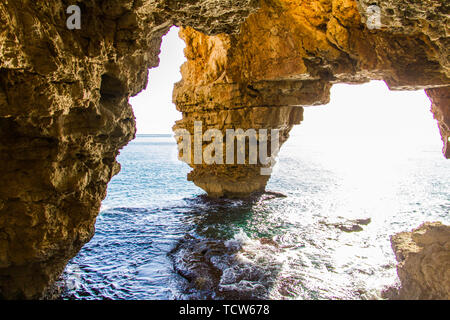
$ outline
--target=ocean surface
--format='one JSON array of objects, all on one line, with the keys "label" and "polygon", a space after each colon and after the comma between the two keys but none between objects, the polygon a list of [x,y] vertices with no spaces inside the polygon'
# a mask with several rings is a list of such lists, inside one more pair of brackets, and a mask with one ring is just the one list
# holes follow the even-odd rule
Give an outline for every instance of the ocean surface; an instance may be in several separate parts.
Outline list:
[{"label": "ocean surface", "polygon": [[366,299],[379,299],[381,290],[398,282],[395,269],[396,263],[389,241],[390,235],[415,228],[425,221],[439,221],[450,224],[450,162],[443,158],[440,145],[396,145],[386,150],[373,139],[360,138],[342,145],[337,138],[329,137],[318,143],[314,143],[295,130],[282,149],[274,173],[267,187],[268,193],[246,200],[209,200],[204,192],[186,179],[189,167],[177,160],[175,140],[170,136],[141,135],[122,150],[118,159],[123,169],[109,184],[108,193],[97,220],[95,236],[68,265],[63,275],[64,299]]}]

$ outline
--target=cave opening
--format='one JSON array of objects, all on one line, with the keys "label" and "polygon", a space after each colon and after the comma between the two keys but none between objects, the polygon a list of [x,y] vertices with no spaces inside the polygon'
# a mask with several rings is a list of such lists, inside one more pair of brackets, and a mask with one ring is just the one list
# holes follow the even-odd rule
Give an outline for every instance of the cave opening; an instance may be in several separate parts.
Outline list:
[{"label": "cave opening", "polygon": [[159,134],[172,135],[172,128],[176,120],[181,119],[181,113],[177,111],[172,101],[172,95],[174,84],[181,80],[180,67],[186,60],[183,51],[185,47],[184,41],[178,37],[179,28],[174,26],[169,31],[163,38],[161,46],[161,52],[159,56],[160,62],[158,67],[150,69],[149,71],[147,88],[136,96],[131,98],[130,102],[133,107],[136,119],[138,135]]},{"label": "cave opening", "polygon": [[[232,265],[233,269],[246,268],[273,278],[261,297],[255,291],[248,297],[293,298],[378,298],[382,288],[396,282],[395,259],[386,236],[415,226],[423,220],[445,220],[445,199],[449,197],[445,176],[449,165],[442,158],[440,136],[429,107],[430,103],[423,91],[389,91],[384,82],[376,81],[361,85],[334,84],[331,93],[331,101],[328,105],[305,107],[304,121],[292,130],[289,139],[281,149],[277,164],[267,187],[269,191],[282,192],[286,198],[273,198],[269,195],[255,200],[210,200],[201,195],[205,192],[185,179],[190,167],[177,159],[176,144],[170,130],[173,123],[180,115],[170,101],[174,80],[168,79],[168,73],[176,74],[184,56],[174,57],[173,46],[163,41],[160,66],[150,71],[148,90],[131,100],[137,120],[138,136],[121,153],[118,159],[123,169],[109,184],[107,197],[98,218],[96,235],[68,265],[65,272],[68,298],[92,297],[118,299],[137,299],[207,298],[219,292],[217,287],[192,292],[188,274],[194,270],[193,277],[210,277],[224,271],[206,267],[207,261],[196,260],[198,253],[226,257],[229,253],[222,243],[223,239],[246,249],[246,265]],[[173,44],[180,40],[174,27],[166,37]],[[269,245],[271,240],[289,249],[279,252]],[[296,248],[307,248],[305,255],[297,255]],[[316,274],[318,282],[311,281],[310,274]],[[292,287],[291,283],[302,282],[302,286]],[[404,192],[408,185],[416,186]],[[232,283],[240,290],[240,283]]]},{"label": "cave opening", "polygon": [[[327,210],[331,218],[359,219],[366,214],[372,218],[388,217],[406,209],[400,203],[407,200],[404,193],[408,185],[415,185],[407,192],[419,199],[427,199],[434,198],[436,206],[432,211],[439,212],[442,205],[437,205],[439,198],[445,203],[448,196],[446,190],[448,173],[448,163],[442,156],[442,143],[439,129],[431,111],[431,103],[424,91],[391,91],[383,81],[373,81],[360,85],[337,84],[332,87],[330,103],[322,106],[305,107],[304,121],[292,130],[288,141],[281,150],[279,162],[267,187],[274,189],[281,177],[298,175],[308,177],[304,180],[316,180],[313,174],[323,169],[330,173],[328,182],[332,187],[327,191],[335,196],[318,195],[318,199],[329,201]],[[427,213],[420,206],[421,201],[416,201],[417,207],[411,211],[419,213],[409,218],[416,224],[427,218]],[[341,203],[332,201],[345,194]],[[295,165],[291,163],[295,157],[302,160]],[[398,231],[403,227],[396,226],[388,232]],[[301,182],[298,186],[298,191],[308,183]],[[295,170],[301,173],[294,174],[289,170]],[[445,213],[441,212],[440,218],[445,218]],[[435,180],[424,177],[433,175]]]},{"label": "cave opening", "polygon": [[[282,1],[95,1],[66,8],[66,1],[36,2],[18,0],[0,3],[3,30],[0,38],[1,174],[6,182],[0,189],[0,298],[17,299],[61,298],[52,286],[66,266],[63,298],[88,299],[378,299],[381,285],[397,282],[396,266],[401,283],[397,298],[449,298],[448,253],[450,228],[440,222],[449,223],[449,164],[439,156],[436,136],[429,140],[424,132],[437,132],[429,113],[417,114],[406,96],[390,104],[381,101],[382,92],[334,86],[333,101],[339,91],[345,96],[340,108],[310,107],[297,107],[327,103],[331,84],[383,79],[393,88],[404,90],[426,88],[444,145],[444,156],[450,159],[450,91],[445,4],[412,1],[406,6],[394,1],[381,1],[376,5],[365,0]],[[179,116],[170,102],[173,84],[156,78],[159,68],[151,70],[149,94],[144,93],[129,101],[146,86],[148,69],[157,65],[162,35],[173,25],[182,25],[188,62],[182,69],[183,81],[173,89],[174,100],[183,117],[174,126],[192,132],[192,119],[201,118],[211,127],[238,124],[246,128],[266,126],[280,131],[285,143],[267,190],[276,192],[263,192],[269,177],[262,179],[255,167],[210,167],[194,164],[191,170],[176,158],[176,144],[169,129]],[[359,104],[345,111],[349,100],[359,100]],[[423,94],[408,93],[414,100],[423,101]],[[136,134],[135,114],[138,119],[138,138]],[[71,23],[73,8],[77,22]],[[428,119],[427,125],[414,120]],[[165,51],[162,60],[171,54]]]}]

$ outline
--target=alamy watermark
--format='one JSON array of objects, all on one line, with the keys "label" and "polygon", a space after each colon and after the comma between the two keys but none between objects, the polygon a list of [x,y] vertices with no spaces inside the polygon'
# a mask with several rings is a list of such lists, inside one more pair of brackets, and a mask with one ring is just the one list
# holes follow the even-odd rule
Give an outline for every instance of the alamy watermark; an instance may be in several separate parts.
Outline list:
[{"label": "alamy watermark", "polygon": [[80,30],[81,28],[81,8],[76,5],[72,5],[68,7],[66,12],[70,15],[66,21],[66,25],[69,30]]},{"label": "alamy watermark", "polygon": [[381,21],[381,8],[377,5],[371,5],[367,7],[367,22],[366,22],[368,29],[372,30],[377,29],[381,29],[382,26]]},{"label": "alamy watermark", "polygon": [[[366,22],[368,29],[381,29],[382,26],[381,21],[381,9],[378,5],[374,4],[367,7],[366,11],[367,15],[367,22]],[[66,13],[70,15],[66,21],[66,25],[69,30],[81,30],[81,8],[77,5],[72,5],[67,8]]]},{"label": "alamy watermark", "polygon": [[[249,129],[245,131],[242,129],[227,129],[225,132],[225,139],[221,130],[215,129],[209,129],[203,133],[202,121],[195,121],[193,137],[189,131],[185,129],[179,129],[175,130],[175,136],[178,141],[179,159],[189,164],[203,165],[223,164],[232,165],[239,164],[262,165],[261,171],[261,175],[270,175],[280,148],[280,138],[279,129],[260,129],[258,131],[254,129]],[[206,147],[202,147],[204,142],[210,143]]]}]

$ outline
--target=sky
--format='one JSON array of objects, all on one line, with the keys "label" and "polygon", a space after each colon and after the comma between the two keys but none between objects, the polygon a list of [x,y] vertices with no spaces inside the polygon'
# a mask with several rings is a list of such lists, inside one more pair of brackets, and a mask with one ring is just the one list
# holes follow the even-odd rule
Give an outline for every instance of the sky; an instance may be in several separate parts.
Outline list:
[{"label": "sky", "polygon": [[[394,144],[400,141],[404,144],[441,144],[438,127],[430,111],[430,102],[423,90],[419,91],[390,91],[383,81],[373,81],[362,85],[352,85],[342,84],[334,85],[331,91],[331,103],[325,106],[313,106],[305,108],[305,119],[302,124],[294,128],[291,135],[301,135],[330,144],[344,139],[353,143],[367,143],[372,142]],[[138,134],[172,134],[171,129],[177,119],[181,119],[181,113],[177,112],[172,100],[173,84],[181,80],[180,67],[186,61],[183,51],[185,44],[178,36],[179,28],[173,27],[163,39],[160,58],[160,66],[149,71],[149,83],[147,89],[131,100],[137,121]]]},{"label": "sky", "polygon": [[149,82],[146,90],[142,92],[137,96],[130,99],[136,118],[138,134],[172,134],[172,128],[176,120],[181,119],[181,113],[177,111],[175,106],[172,102],[172,93],[174,84],[181,80],[180,67],[186,60],[184,54],[185,42],[178,37],[179,28],[173,26],[168,34],[163,38],[160,57],[160,66],[149,70]]}]

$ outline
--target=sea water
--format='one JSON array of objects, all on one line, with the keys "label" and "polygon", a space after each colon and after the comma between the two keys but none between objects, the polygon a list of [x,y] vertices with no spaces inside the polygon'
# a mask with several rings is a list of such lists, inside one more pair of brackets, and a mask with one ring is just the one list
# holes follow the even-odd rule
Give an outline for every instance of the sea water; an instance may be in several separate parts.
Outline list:
[{"label": "sea water", "polygon": [[345,146],[331,138],[315,144],[295,131],[283,148],[266,190],[283,194],[268,193],[244,200],[213,200],[206,197],[204,192],[186,179],[189,167],[177,159],[177,147],[173,137],[161,135],[140,135],[122,150],[118,159],[123,169],[111,182],[96,223],[95,236],[68,265],[63,275],[66,299],[220,299],[224,298],[267,299],[379,299],[382,289],[397,284],[396,261],[390,245],[390,236],[398,232],[411,230],[425,221],[439,221],[450,224],[450,163],[443,158],[439,145],[412,145],[402,148],[401,144],[382,153],[374,152],[376,140],[357,139]]}]

